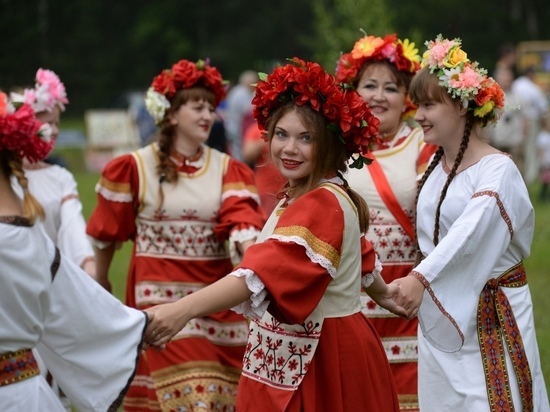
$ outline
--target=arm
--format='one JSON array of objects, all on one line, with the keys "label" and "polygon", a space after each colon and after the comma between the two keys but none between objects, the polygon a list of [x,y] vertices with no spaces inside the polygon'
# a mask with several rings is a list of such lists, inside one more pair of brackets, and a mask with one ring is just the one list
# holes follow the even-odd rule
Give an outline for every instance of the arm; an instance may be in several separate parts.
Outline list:
[{"label": "arm", "polygon": [[195,318],[204,316],[236,306],[247,300],[253,294],[247,287],[245,277],[238,277],[227,275],[218,281],[196,292],[186,296],[175,302],[156,306],[145,310],[146,312],[154,314],[153,318],[146,329],[145,339],[150,345],[158,347],[170,341],[172,337],[182,329],[188,321]]},{"label": "arm", "polygon": [[112,243],[104,248],[100,248],[94,245],[94,249],[96,258],[96,273],[95,277],[96,281],[108,291],[110,292],[112,291],[111,284],[108,278],[109,268],[111,264],[114,254],[116,247],[116,243]]}]

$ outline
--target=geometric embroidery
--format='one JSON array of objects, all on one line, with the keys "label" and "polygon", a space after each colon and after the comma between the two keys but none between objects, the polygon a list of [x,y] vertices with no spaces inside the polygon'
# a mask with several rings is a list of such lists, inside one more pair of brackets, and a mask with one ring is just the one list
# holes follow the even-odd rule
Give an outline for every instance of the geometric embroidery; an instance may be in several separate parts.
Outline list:
[{"label": "geometric embroidery", "polygon": [[514,409],[510,391],[509,379],[503,345],[503,340],[510,356],[519,387],[523,405],[523,411],[533,411],[532,378],[522,339],[510,304],[501,287],[521,287],[527,284],[525,269],[522,261],[497,278],[489,279],[479,297],[477,318],[478,330],[478,335],[485,375],[489,404],[492,412],[508,411],[513,412]]}]

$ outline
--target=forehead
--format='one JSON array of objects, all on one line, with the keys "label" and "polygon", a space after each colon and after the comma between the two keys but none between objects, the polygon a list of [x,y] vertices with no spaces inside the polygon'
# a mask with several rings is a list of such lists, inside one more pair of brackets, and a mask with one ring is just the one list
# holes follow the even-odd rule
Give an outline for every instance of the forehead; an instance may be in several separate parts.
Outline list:
[{"label": "forehead", "polygon": [[374,63],[376,64],[371,64],[366,67],[361,77],[361,81],[372,80],[388,82],[388,81],[392,82],[396,82],[397,79],[395,78],[394,74],[386,65],[382,64],[378,64]]}]

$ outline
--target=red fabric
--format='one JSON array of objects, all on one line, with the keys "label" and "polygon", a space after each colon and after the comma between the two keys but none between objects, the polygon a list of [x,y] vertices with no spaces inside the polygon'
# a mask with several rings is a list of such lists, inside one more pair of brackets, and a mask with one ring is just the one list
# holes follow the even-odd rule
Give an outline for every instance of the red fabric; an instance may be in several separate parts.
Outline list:
[{"label": "red fabric", "polygon": [[425,145],[420,152],[417,161],[417,170],[420,174],[424,172],[428,166],[431,158],[438,149],[438,145],[429,144],[425,144]]},{"label": "red fabric", "polygon": [[[284,187],[286,180],[281,174],[273,162],[269,152],[269,146],[266,141],[259,158],[254,166],[254,170],[256,183],[260,196],[262,207],[268,217],[279,201],[277,195]],[[262,133],[255,123],[247,127],[244,137],[244,141],[260,141],[264,139]]]},{"label": "red fabric", "polygon": [[[230,346],[206,338],[188,337],[174,341],[163,351],[149,350],[140,358],[138,373],[126,396],[124,407],[126,411],[144,412],[161,410],[160,404],[176,396],[183,397],[178,407],[192,408],[192,400],[210,399],[214,402],[220,400],[222,405],[233,405],[236,387],[241,368],[244,345]],[[128,194],[132,200],[128,202],[111,201],[98,194],[97,206],[88,222],[87,233],[100,241],[134,241],[136,236],[136,219],[141,206],[138,198],[139,176],[134,156],[125,155],[111,161],[102,172],[102,179],[108,188]],[[161,258],[145,255],[136,256],[134,249],[129,267],[126,298],[128,306],[138,307],[136,300],[136,285],[141,282],[155,282],[165,284],[210,284],[231,272],[233,265],[228,257],[213,259],[183,259]],[[258,205],[250,196],[235,195],[223,200],[217,214],[217,224],[213,230],[222,239],[228,239],[231,231],[242,228],[253,228],[260,230],[264,222],[263,214]],[[222,183],[221,198],[226,190],[245,186],[254,190],[254,175],[245,164],[230,159]],[[228,326],[247,324],[241,315],[229,310],[211,315],[207,318]],[[145,385],[144,379],[150,372],[155,387]],[[206,392],[206,386],[223,389],[225,393]],[[169,388],[160,382],[170,381]],[[191,394],[184,396],[189,387]],[[186,207],[184,198],[181,207]],[[178,179],[186,179],[183,174]],[[180,296],[173,296],[174,301]]]}]

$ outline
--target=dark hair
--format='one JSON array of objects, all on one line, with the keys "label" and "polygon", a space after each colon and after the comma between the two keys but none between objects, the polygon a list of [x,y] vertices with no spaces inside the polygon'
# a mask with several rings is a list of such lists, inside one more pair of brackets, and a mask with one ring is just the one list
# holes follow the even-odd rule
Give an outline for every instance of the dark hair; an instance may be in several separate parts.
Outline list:
[{"label": "dark hair", "polygon": [[329,129],[327,121],[320,113],[314,110],[307,104],[298,107],[293,101],[280,106],[271,113],[267,122],[267,136],[270,146],[274,135],[276,126],[280,119],[288,112],[295,111],[307,130],[312,134],[313,142],[313,160],[311,173],[291,189],[291,198],[296,198],[315,188],[321,179],[332,173],[337,172],[344,181],[349,196],[357,208],[361,231],[365,233],[368,229],[369,213],[367,205],[363,198],[351,189],[341,174],[347,171],[347,154],[345,146],[333,131]]},{"label": "dark hair", "polygon": [[180,107],[190,101],[197,101],[204,100],[214,106],[215,100],[215,95],[210,89],[200,86],[196,86],[191,88],[178,90],[173,98],[170,102],[170,107],[165,114],[164,118],[158,125],[159,130],[157,136],[157,141],[159,146],[159,150],[158,154],[159,162],[156,169],[159,176],[159,202],[155,212],[157,214],[161,213],[164,200],[164,194],[162,188],[162,182],[176,183],[178,178],[175,164],[170,159],[170,151],[174,143],[175,127],[170,123],[169,114],[178,111]]},{"label": "dark hair", "polygon": [[[431,74],[427,66],[418,72],[412,80],[409,93],[412,101],[417,105],[423,102],[433,101],[440,103],[448,101],[460,107],[461,103],[459,99],[452,99],[443,87],[438,84],[439,80],[435,74]],[[472,129],[477,121],[474,116],[473,111],[467,111],[466,118],[466,122],[460,147],[451,170],[443,187],[440,196],[435,215],[433,238],[434,245],[437,245],[439,241],[440,213],[441,206],[446,196],[450,184],[456,175],[457,170],[462,161],[463,157],[468,145]],[[444,149],[440,146],[436,152],[432,161],[426,170],[419,184],[415,201],[416,204],[420,193],[426,181],[437,165],[441,160],[444,154]]]},{"label": "dark hair", "polygon": [[411,81],[414,75],[414,73],[399,71],[394,64],[386,60],[376,60],[374,61],[368,61],[364,63],[358,72],[357,75],[352,84],[355,89],[357,89],[359,81],[367,69],[372,66],[378,65],[387,67],[391,72],[393,76],[398,87],[405,87],[405,93],[407,93],[409,89]]}]

